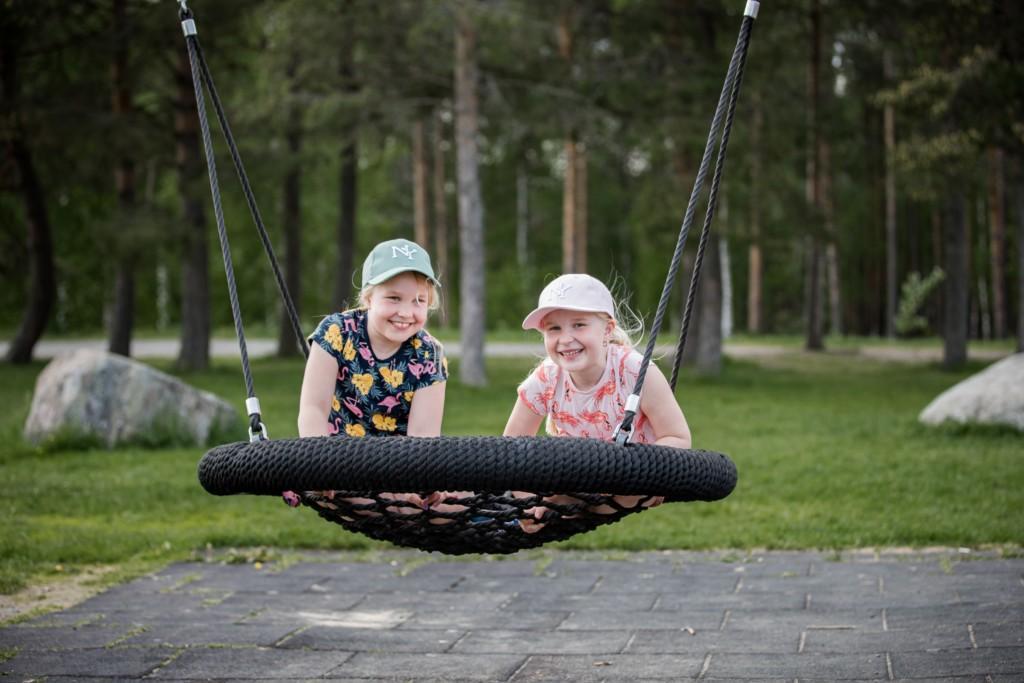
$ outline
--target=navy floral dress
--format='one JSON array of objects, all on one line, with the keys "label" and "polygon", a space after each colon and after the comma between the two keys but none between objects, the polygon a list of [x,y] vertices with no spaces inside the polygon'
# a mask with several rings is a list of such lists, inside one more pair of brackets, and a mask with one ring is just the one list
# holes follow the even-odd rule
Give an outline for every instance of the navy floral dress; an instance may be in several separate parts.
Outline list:
[{"label": "navy floral dress", "polygon": [[409,411],[416,390],[447,380],[448,368],[441,344],[424,330],[405,341],[393,356],[381,359],[374,356],[367,330],[367,311],[362,308],[328,315],[309,338],[311,344],[317,344],[337,360],[338,370],[328,428],[329,434],[346,434],[353,437],[407,435]]}]

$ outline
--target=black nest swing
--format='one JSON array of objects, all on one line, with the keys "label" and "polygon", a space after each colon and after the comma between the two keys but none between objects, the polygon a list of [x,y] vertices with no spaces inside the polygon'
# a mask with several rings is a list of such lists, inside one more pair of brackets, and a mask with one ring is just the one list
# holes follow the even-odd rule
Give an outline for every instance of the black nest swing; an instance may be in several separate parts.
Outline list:
[{"label": "black nest swing", "polygon": [[[666,502],[715,501],[730,495],[738,476],[732,460],[720,453],[629,443],[636,409],[694,216],[717,141],[717,157],[670,379],[674,390],[711,225],[751,33],[760,3],[747,0],[741,26],[655,316],[641,368],[614,443],[578,438],[526,437],[408,437],[362,438],[328,437],[269,440],[251,377],[202,86],[206,85],[299,344],[308,356],[308,348],[197,37],[195,21],[184,0],[180,0],[180,15],[188,51],[218,231],[247,392],[250,441],[219,445],[205,454],[198,465],[199,480],[207,491],[214,495],[247,494],[280,496],[282,491],[300,491],[300,501],[328,520],[378,540],[447,554],[510,553],[570,537],[643,510],[653,497],[663,497]],[[445,497],[426,507],[407,502],[401,492],[416,492],[422,496],[441,491]],[[534,520],[537,506],[545,509],[536,531],[527,534],[519,520]]]}]

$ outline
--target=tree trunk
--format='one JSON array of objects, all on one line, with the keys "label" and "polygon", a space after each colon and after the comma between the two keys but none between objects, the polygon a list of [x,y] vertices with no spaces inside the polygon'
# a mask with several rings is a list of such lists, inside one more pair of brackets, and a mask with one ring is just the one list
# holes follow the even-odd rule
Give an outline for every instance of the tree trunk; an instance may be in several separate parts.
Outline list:
[{"label": "tree trunk", "polygon": [[807,115],[808,143],[806,198],[814,221],[808,243],[807,277],[805,287],[805,310],[806,328],[805,349],[810,350],[824,350],[822,315],[821,276],[822,250],[820,232],[816,224],[820,215],[821,203],[820,170],[820,126],[818,121],[821,41],[821,18],[819,0],[811,0],[811,37],[808,66],[808,111]]},{"label": "tree trunk", "polygon": [[821,164],[820,175],[823,223],[827,242],[825,248],[825,259],[829,300],[829,329],[831,334],[838,336],[843,334],[841,282],[839,267],[840,262],[836,238],[834,197],[832,185],[831,146],[823,137],[820,141],[819,159]]},{"label": "tree trunk", "polygon": [[763,113],[759,89],[752,93],[753,121],[751,131],[750,184],[750,215],[749,219],[750,241],[748,252],[747,330],[751,333],[760,333],[763,328],[762,316],[763,298],[763,259],[761,241],[761,210],[760,199],[761,177],[761,146],[763,123]]},{"label": "tree trunk", "polygon": [[562,273],[573,273],[578,271],[576,260],[577,252],[577,240],[576,229],[578,222],[576,218],[577,204],[577,173],[578,167],[576,159],[577,145],[574,132],[570,131],[567,135],[564,143],[565,161],[565,174],[563,183],[562,248]]},{"label": "tree trunk", "polygon": [[455,121],[457,152],[457,174],[461,256],[460,263],[460,327],[462,347],[460,378],[463,383],[472,386],[485,386],[487,381],[483,354],[486,313],[484,230],[484,214],[478,166],[479,162],[477,145],[478,121],[478,109],[476,47],[477,39],[476,30],[464,5],[460,5],[456,17],[457,22],[455,40]]},{"label": "tree trunk", "polygon": [[[564,142],[565,162],[565,173],[563,185],[562,267],[563,273],[586,272],[586,209],[587,199],[586,186],[587,166],[585,146],[579,139],[575,124],[568,123]],[[560,56],[564,62],[566,72],[572,81],[573,68],[575,5],[565,1],[560,12],[556,29],[556,39]]]},{"label": "tree trunk", "polygon": [[528,266],[528,252],[530,213],[529,194],[529,179],[525,161],[521,159],[516,168],[516,256],[517,264],[522,271]]},{"label": "tree trunk", "polygon": [[[885,159],[885,187],[886,281],[885,304],[885,335],[891,338],[895,336],[895,319],[898,295],[897,262],[896,192],[895,187],[895,119],[894,106],[890,103],[885,103],[883,110],[884,143]],[[883,71],[886,82],[891,83],[893,77],[890,51],[886,50],[883,55]]]},{"label": "tree trunk", "polygon": [[719,238],[719,267],[721,286],[721,342],[731,337],[734,329],[733,308],[733,286],[732,282],[729,243],[728,238],[724,235]]},{"label": "tree trunk", "polygon": [[27,241],[29,265],[28,297],[22,319],[6,353],[6,360],[12,363],[27,363],[31,361],[34,347],[44,331],[53,308],[56,295],[56,282],[51,231],[43,190],[37,175],[24,135],[16,132],[14,139],[8,141],[9,153],[20,178],[19,188],[24,202],[28,236]]},{"label": "tree trunk", "polygon": [[1016,198],[1017,236],[1017,273],[1018,277],[1017,288],[1017,339],[1016,352],[1024,352],[1024,164],[1018,157],[1017,164],[1017,190],[1014,194]]},{"label": "tree trunk", "polygon": [[587,149],[584,143],[578,142],[576,146],[574,201],[575,205],[574,218],[575,224],[573,229],[574,239],[574,264],[577,271],[583,273],[587,272],[588,224],[588,158]]},{"label": "tree trunk", "polygon": [[348,301],[353,306],[352,292],[354,284],[354,258],[357,215],[358,145],[355,130],[351,130],[349,139],[342,144],[339,178],[339,219],[337,231],[336,260],[336,276],[334,287],[333,305],[339,310],[345,308]]},{"label": "tree trunk", "polygon": [[413,167],[413,197],[414,219],[414,241],[425,248],[429,248],[428,177],[428,162],[426,148],[426,139],[425,121],[423,117],[418,117],[413,124],[412,145]]},{"label": "tree trunk", "polygon": [[[444,287],[449,287],[448,268],[448,233],[449,229],[445,183],[446,179],[445,151],[443,121],[440,115],[436,115],[433,122],[433,161],[432,188],[435,228],[434,232],[435,244],[434,260],[435,272]],[[439,315],[441,324],[446,327],[449,323],[450,313],[449,297],[442,294]]]},{"label": "tree trunk", "polygon": [[[302,237],[301,200],[303,125],[303,108],[293,100],[288,109],[288,119],[285,137],[287,160],[283,186],[283,208],[282,223],[284,242],[284,278],[287,289],[293,301],[297,315],[301,318],[302,284],[302,262],[301,253]],[[301,350],[288,312],[282,301],[280,307],[277,357],[294,357],[300,355]],[[287,76],[293,83],[293,97],[297,97],[295,75],[297,65],[294,61],[289,67]]]},{"label": "tree trunk", "polygon": [[210,307],[207,231],[203,203],[199,196],[201,190],[202,166],[195,95],[191,79],[191,69],[187,52],[180,50],[176,65],[177,100],[175,110],[176,161],[178,176],[178,188],[182,207],[184,232],[182,242],[181,332],[179,356],[176,363],[178,369],[189,371],[205,370],[209,367]]},{"label": "tree trunk", "polygon": [[967,352],[969,278],[967,232],[963,190],[955,182],[949,187],[943,219],[945,263],[946,277],[944,283],[944,348],[943,365],[948,369],[958,368],[966,362]]},{"label": "tree trunk", "polygon": [[[340,155],[339,186],[339,217],[336,236],[336,261],[332,305],[339,310],[345,309],[347,302],[352,302],[355,242],[357,217],[358,139],[358,125],[351,121],[344,125],[342,145]],[[344,40],[340,41],[339,72],[343,92],[350,96],[360,90],[354,72],[353,40],[349,34]]]},{"label": "tree trunk", "polygon": [[697,355],[695,369],[700,373],[706,375],[720,375],[722,364],[722,271],[720,265],[720,238],[713,234],[709,236],[698,293],[699,304],[701,309],[701,321],[697,337]]},{"label": "tree trunk", "polygon": [[1018,156],[1016,166],[1017,190],[1014,194],[1016,201],[1017,235],[1016,245],[1017,251],[1017,336],[1016,352],[1024,352],[1024,164]]},{"label": "tree trunk", "polygon": [[989,153],[989,194],[988,207],[989,211],[991,284],[992,294],[991,307],[994,339],[1005,339],[1007,332],[1006,267],[1005,193],[1003,151],[999,148],[990,148]]},{"label": "tree trunk", "polygon": [[[124,236],[118,250],[112,312],[108,334],[108,349],[111,353],[130,356],[135,304],[135,269],[136,257],[130,236]],[[127,19],[126,0],[113,0],[113,28],[112,37],[114,42],[113,59],[111,71],[113,120],[123,131],[131,125],[132,97],[128,69],[128,46],[130,31]],[[135,164],[123,145],[114,170],[118,209],[124,215],[130,214],[135,204]],[[129,225],[126,220],[121,225]]]}]

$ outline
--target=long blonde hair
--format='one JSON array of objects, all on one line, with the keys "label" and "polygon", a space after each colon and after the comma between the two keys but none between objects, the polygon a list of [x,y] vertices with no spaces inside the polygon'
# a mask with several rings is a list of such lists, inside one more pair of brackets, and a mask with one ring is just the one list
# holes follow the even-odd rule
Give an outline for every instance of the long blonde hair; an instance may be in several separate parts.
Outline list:
[{"label": "long blonde hair", "polygon": [[[615,314],[614,319],[615,325],[609,337],[609,343],[617,344],[629,349],[635,348],[643,338],[644,328],[644,320],[634,312],[626,302],[628,294],[624,281],[620,276],[616,276],[612,278],[612,284],[609,288],[614,304]],[[607,314],[599,314],[602,318],[611,319]]]}]

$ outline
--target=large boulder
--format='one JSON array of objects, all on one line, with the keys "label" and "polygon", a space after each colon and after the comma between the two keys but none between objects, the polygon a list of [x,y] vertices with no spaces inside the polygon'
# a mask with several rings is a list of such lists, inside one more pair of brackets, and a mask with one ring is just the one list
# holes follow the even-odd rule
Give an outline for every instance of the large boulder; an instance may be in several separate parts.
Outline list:
[{"label": "large boulder", "polygon": [[949,422],[967,424],[1008,425],[1024,432],[1024,353],[1017,353],[991,365],[983,371],[966,379],[939,395],[922,412],[919,418],[922,423],[934,425]]},{"label": "large boulder", "polygon": [[211,393],[194,388],[176,378],[144,364],[121,356],[94,350],[82,350],[56,357],[38,376],[30,411],[24,430],[24,438],[32,444],[64,437],[97,441],[109,447],[124,443],[161,445],[170,444],[193,444],[201,446],[225,434],[240,423],[237,411],[229,404]]}]

